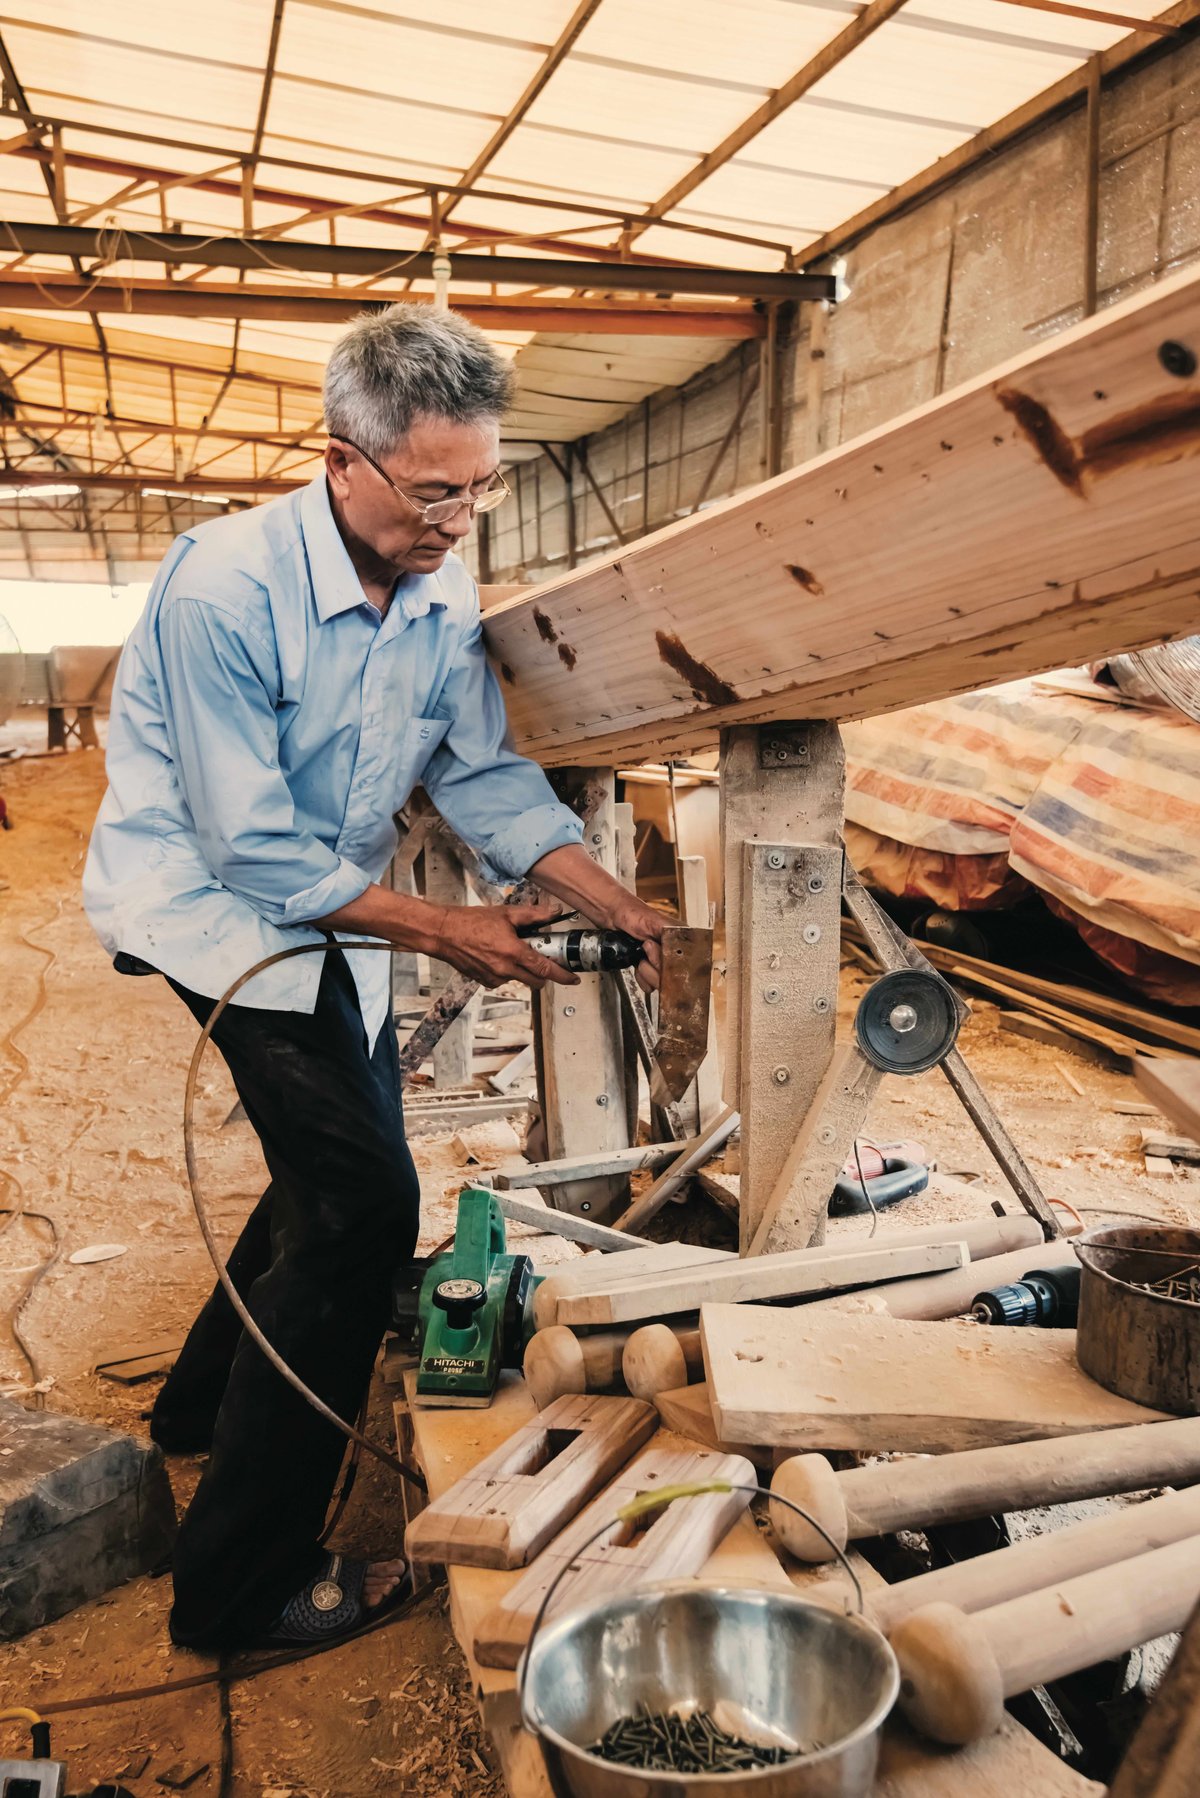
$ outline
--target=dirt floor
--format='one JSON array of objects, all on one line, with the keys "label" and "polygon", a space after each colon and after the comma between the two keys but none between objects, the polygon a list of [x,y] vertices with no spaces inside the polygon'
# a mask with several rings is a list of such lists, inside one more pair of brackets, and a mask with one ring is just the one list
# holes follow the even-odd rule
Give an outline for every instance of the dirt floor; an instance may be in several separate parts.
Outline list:
[{"label": "dirt floor", "polygon": [[[111,971],[82,914],[78,884],[86,837],[104,783],[101,755],[79,751],[65,757],[0,762],[0,784],[17,826],[0,837],[0,1206],[47,1216],[0,1217],[0,1391],[138,1433],[155,1384],[120,1388],[88,1371],[107,1351],[179,1339],[211,1283],[211,1271],[190,1208],[183,1176],[180,1120],[184,1075],[195,1037],[192,1021],[159,980],[123,980]],[[199,1796],[330,1798],[375,1792],[485,1795],[501,1792],[438,1589],[405,1620],[325,1657],[229,1685],[233,1768],[222,1784],[222,1716],[218,1686],[69,1714],[55,1724],[55,1750],[69,1760],[72,1791],[119,1776],[136,1798],[168,1790],[162,1774],[204,1768],[185,1789]],[[1112,1108],[1138,1096],[1130,1079],[1000,1031],[996,1008],[977,1002],[961,1044],[1047,1190],[1095,1224],[1111,1213],[1195,1222],[1200,1175],[1147,1178],[1136,1145],[1140,1122]],[[0,1647],[0,1690],[9,1704],[154,1685],[214,1668],[210,1659],[171,1648],[166,1631],[168,1580],[137,1580],[17,1643]],[[936,1152],[942,1171],[980,1178],[981,1192],[1009,1195],[941,1075],[885,1082],[870,1128],[878,1140],[918,1136]],[[202,1074],[198,1121],[201,1158],[221,1239],[230,1242],[264,1180],[255,1140],[247,1125],[223,1127],[235,1095],[215,1055]],[[367,1464],[337,1539],[349,1552],[397,1552],[403,1527],[392,1475]],[[417,1147],[426,1201],[424,1248],[447,1234],[462,1163],[443,1141]],[[170,1473],[180,1503],[194,1485],[198,1463],[176,1457]],[[706,1200],[696,1201],[693,1227],[715,1232],[731,1227]],[[121,1245],[117,1257],[77,1265],[75,1252],[96,1244]],[[24,1750],[20,1731],[2,1725],[0,1753]],[[370,1427],[390,1435],[386,1397],[380,1394]],[[844,1008],[864,982],[853,969],[845,972]],[[918,1200],[905,1221],[920,1221]]]}]

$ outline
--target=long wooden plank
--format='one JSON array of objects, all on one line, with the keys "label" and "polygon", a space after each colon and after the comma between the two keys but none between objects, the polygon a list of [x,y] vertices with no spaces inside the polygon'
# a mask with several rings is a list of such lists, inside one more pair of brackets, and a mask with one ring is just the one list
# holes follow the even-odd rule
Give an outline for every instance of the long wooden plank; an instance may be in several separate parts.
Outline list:
[{"label": "long wooden plank", "polygon": [[556,1321],[574,1327],[627,1323],[697,1311],[704,1302],[742,1303],[835,1292],[961,1268],[970,1262],[970,1252],[961,1239],[894,1246],[878,1246],[862,1241],[844,1246],[741,1259],[671,1274],[621,1280],[617,1268],[607,1290],[562,1296],[556,1304]]},{"label": "long wooden plank", "polygon": [[1195,630],[1200,622],[1200,512],[1195,503],[1200,434],[1200,379],[1170,376],[1157,355],[1164,340],[1195,341],[1200,320],[1200,271],[1186,271],[884,427],[488,612],[487,633],[520,747],[545,763],[606,762],[711,743],[719,726],[777,718],[845,718],[873,714]]},{"label": "long wooden plank", "polygon": [[709,1304],[701,1310],[701,1333],[707,1382],[718,1439],[804,1448],[941,1453],[1160,1420],[1164,1414],[1130,1403],[1091,1381],[1075,1363],[1075,1331],[986,1329],[969,1322],[911,1322],[886,1316],[837,1314],[813,1319],[800,1310]]}]

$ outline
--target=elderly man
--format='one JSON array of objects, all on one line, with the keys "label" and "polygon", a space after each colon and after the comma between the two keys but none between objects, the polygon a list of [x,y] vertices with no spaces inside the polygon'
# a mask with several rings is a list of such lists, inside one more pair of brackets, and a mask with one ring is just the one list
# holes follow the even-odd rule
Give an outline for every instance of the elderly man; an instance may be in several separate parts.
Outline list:
[{"label": "elderly man", "polygon": [[[86,910],[119,972],[162,975],[200,1023],[226,988],[259,959],[295,943],[366,936],[434,956],[492,986],[515,977],[532,987],[575,979],[532,951],[515,928],[552,915],[532,908],[440,907],[379,885],[397,842],[393,818],[417,783],[501,880],[525,877],[598,923],[623,929],[644,941],[643,982],[653,985],[661,920],[586,856],[577,817],[558,802],[542,772],[510,747],[502,698],[483,651],[476,586],[453,553],[474,518],[508,496],[499,468],[499,421],[511,397],[511,373],[480,333],[454,315],[407,304],[357,321],[333,349],[323,389],[329,442],[322,473],[302,492],[185,532],[170,549],[122,657],[111,711],[107,793],[94,830],[85,880]],[[271,1181],[229,1258],[229,1272],[263,1332],[298,1374],[344,1419],[358,1412],[387,1319],[390,1276],[417,1242],[419,1186],[404,1134],[386,955],[333,951],[290,959],[254,977],[219,1019],[214,1035],[263,1150]],[[345,1442],[267,1363],[218,1287],[203,1309],[153,1411],[151,1432],[166,1449],[211,1452],[177,1542],[171,1631],[177,1643],[212,1649],[264,1641],[320,1641],[352,1629],[402,1590],[403,1562],[352,1563],[323,1553],[319,1540]]]}]

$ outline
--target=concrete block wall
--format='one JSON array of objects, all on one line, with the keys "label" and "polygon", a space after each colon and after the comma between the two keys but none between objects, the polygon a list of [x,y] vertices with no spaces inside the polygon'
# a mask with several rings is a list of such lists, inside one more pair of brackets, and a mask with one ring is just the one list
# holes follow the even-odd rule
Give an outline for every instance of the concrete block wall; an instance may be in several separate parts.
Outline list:
[{"label": "concrete block wall", "polygon": [[[784,467],[874,428],[1076,323],[1085,313],[1085,112],[1079,106],[1001,150],[904,215],[879,224],[845,253],[848,296],[826,319],[824,356],[812,367],[812,309],[802,309],[781,346]],[[1123,71],[1105,87],[1101,106],[1098,304],[1112,304],[1200,257],[1200,37],[1193,35]],[[627,538],[691,512],[760,354],[757,344],[746,342],[683,387],[663,390],[586,445],[591,470]],[[520,497],[491,520],[490,580],[545,579],[569,566],[564,481],[544,456],[520,469]],[[708,489],[710,502],[764,478],[761,395],[755,395]],[[616,547],[615,534],[578,467],[573,478],[577,566]],[[809,416],[813,391],[819,392],[818,417]]]}]

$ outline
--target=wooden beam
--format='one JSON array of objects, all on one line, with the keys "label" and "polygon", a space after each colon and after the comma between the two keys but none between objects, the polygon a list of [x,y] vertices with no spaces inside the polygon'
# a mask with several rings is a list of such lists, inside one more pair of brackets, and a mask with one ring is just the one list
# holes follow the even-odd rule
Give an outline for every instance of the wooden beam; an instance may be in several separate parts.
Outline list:
[{"label": "wooden beam", "polygon": [[[901,214],[932,195],[965,170],[993,156],[997,150],[1059,112],[1078,104],[1087,93],[1087,64],[1081,67],[982,131],[926,169],[904,182],[829,232],[805,246],[799,255],[807,268],[851,245],[882,221]],[[1099,55],[1104,79],[1163,44],[1155,28],[1166,24],[1181,30],[1200,18],[1200,0],[1179,0],[1153,24],[1143,23],[1137,31]]]},{"label": "wooden beam", "polygon": [[1180,29],[1178,25],[1156,20],[1142,20],[1127,14],[1107,11],[1059,0],[1004,0],[1005,3],[1059,15],[1063,15],[1126,28],[1134,32],[1148,32],[1164,36],[1177,35]]},{"label": "wooden beam", "polygon": [[[580,35],[599,7],[601,0],[580,0],[570,17],[519,97],[465,172],[460,185],[463,190],[471,189],[521,122],[576,43]],[[441,210],[441,224],[445,223],[464,195],[460,193],[451,197]]]},{"label": "wooden beam", "polygon": [[[432,295],[335,288],[320,294],[308,288],[214,283],[185,286],[177,281],[136,278],[99,282],[67,276],[0,273],[0,310],[82,310],[97,314],[240,318],[335,323],[355,317],[368,307],[383,307],[399,299],[432,305]],[[709,337],[734,340],[757,338],[765,328],[761,317],[752,311],[720,308],[648,308],[597,301],[593,304],[553,299],[511,306],[503,297],[472,293],[464,297],[450,296],[451,306],[466,319],[495,329],[667,337]]]},{"label": "wooden beam", "polygon": [[904,0],[873,0],[838,34],[686,174],[645,211],[630,233],[636,235],[668,214],[706,180],[747,146],[757,135],[842,62],[855,49],[898,12]]},{"label": "wooden beam", "polygon": [[1158,355],[1164,342],[1195,340],[1200,270],[1184,272],[850,444],[489,610],[485,623],[488,646],[502,674],[511,724],[523,750],[544,762],[619,762],[709,745],[723,726],[786,717],[838,719],[872,715],[1021,675],[1194,632],[1200,624],[1200,519],[1194,501],[1200,445],[1200,380],[1169,375]]}]

